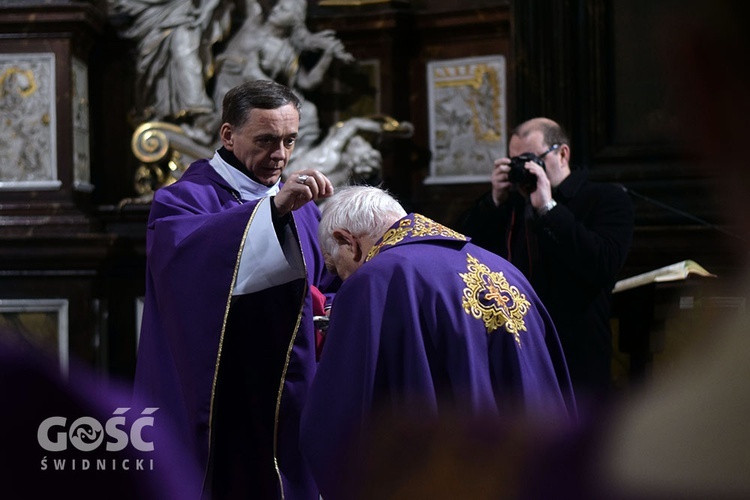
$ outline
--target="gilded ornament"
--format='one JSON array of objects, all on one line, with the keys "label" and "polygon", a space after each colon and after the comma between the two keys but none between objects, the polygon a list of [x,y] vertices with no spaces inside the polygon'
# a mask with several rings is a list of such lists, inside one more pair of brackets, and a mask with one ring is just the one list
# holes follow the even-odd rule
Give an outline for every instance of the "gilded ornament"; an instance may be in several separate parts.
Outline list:
[{"label": "gilded ornament", "polygon": [[437,236],[464,241],[466,241],[466,236],[432,220],[420,214],[414,214],[413,219],[404,219],[400,221],[399,226],[388,230],[379,243],[374,246],[369,252],[366,260],[368,261],[377,255],[383,247],[396,245],[408,237],[422,237]]},{"label": "gilded ornament", "polygon": [[520,293],[516,286],[510,285],[502,272],[494,272],[471,255],[467,253],[467,273],[458,273],[467,285],[464,290],[462,304],[466,313],[484,322],[488,335],[502,327],[509,333],[513,335],[517,344],[521,347],[520,332],[526,330],[524,318],[531,306],[524,294]]}]

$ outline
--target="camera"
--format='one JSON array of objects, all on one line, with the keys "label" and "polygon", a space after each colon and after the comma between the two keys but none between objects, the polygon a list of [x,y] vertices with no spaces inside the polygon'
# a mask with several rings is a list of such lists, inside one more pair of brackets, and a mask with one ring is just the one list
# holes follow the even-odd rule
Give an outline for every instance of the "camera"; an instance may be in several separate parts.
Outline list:
[{"label": "camera", "polygon": [[525,164],[530,161],[535,163],[540,166],[546,171],[546,167],[544,161],[533,153],[524,153],[518,156],[510,158],[510,170],[508,173],[508,181],[513,184],[526,188],[530,193],[536,189],[537,177],[525,168]]}]

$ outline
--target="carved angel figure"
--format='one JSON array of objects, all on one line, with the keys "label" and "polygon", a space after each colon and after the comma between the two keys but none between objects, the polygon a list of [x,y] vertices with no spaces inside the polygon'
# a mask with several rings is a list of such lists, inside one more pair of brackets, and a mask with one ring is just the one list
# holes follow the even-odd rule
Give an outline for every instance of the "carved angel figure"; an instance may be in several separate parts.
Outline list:
[{"label": "carved angel figure", "polygon": [[[345,51],[343,44],[330,29],[314,33],[308,30],[306,23],[307,2],[303,0],[278,0],[271,9],[266,20],[263,20],[263,11],[257,0],[245,0],[245,20],[228,41],[223,51],[216,58],[216,73],[214,83],[213,97],[216,108],[220,109],[224,94],[230,89],[246,81],[259,79],[272,80],[292,88],[302,101],[302,108],[299,139],[296,146],[297,154],[311,146],[320,136],[317,107],[304,97],[306,92],[320,86],[333,60],[349,63],[355,61],[352,55]],[[197,124],[211,140],[216,140],[221,117],[217,114],[211,119],[201,119]],[[303,53],[317,57],[309,67],[299,62]]]},{"label": "carved angel figure", "polygon": [[188,119],[194,116],[215,113],[214,101],[206,93],[206,82],[213,74],[213,46],[226,35],[230,26],[230,13],[234,3],[230,0],[108,0],[111,13],[128,18],[127,28],[121,33],[125,37],[137,41],[135,113],[137,121],[156,120],[179,121]]}]

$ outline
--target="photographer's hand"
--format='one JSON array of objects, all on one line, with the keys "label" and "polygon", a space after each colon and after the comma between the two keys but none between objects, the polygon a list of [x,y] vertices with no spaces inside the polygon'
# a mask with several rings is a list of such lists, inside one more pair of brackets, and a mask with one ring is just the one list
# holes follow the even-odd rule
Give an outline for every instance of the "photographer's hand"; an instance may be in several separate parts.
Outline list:
[{"label": "photographer's hand", "polygon": [[507,200],[511,188],[511,184],[508,180],[508,173],[510,170],[510,158],[503,158],[495,160],[493,170],[491,176],[492,194],[492,198],[495,205],[499,206]]},{"label": "photographer's hand", "polygon": [[551,184],[549,179],[546,174],[545,170],[537,164],[533,162],[527,162],[524,167],[537,177],[536,189],[531,193],[522,193],[528,197],[532,206],[537,212],[543,207],[552,199]]}]

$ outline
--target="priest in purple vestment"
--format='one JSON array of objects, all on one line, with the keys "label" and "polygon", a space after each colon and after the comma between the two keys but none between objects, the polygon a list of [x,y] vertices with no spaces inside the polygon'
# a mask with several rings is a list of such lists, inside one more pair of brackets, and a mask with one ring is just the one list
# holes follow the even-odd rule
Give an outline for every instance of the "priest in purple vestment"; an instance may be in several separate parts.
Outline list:
[{"label": "priest in purple vestment", "polygon": [[371,435],[387,435],[382,426],[415,420],[427,427],[438,421],[438,417],[489,419],[521,414],[530,421],[553,422],[570,421],[575,417],[576,409],[565,360],[554,325],[542,303],[522,273],[504,259],[469,242],[468,238],[417,213],[408,214],[387,192],[372,186],[341,187],[325,204],[318,234],[328,267],[344,280],[333,301],[330,322],[318,369],[302,414],[301,433],[302,448],[325,500],[354,499],[368,474],[367,461]]},{"label": "priest in purple vestment", "polygon": [[317,500],[318,493],[310,471],[299,453],[299,418],[316,365],[311,285],[325,292],[337,281],[327,271],[316,239],[320,213],[314,201],[330,196],[334,186],[317,170],[300,170],[284,183],[279,182],[298,136],[300,102],[288,88],[266,80],[243,84],[229,91],[224,98],[221,131],[222,146],[211,159],[195,161],[176,183],[156,191],[148,223],[146,295],[135,380],[135,393],[143,402],[161,409],[203,470],[202,489],[193,498],[244,498]]}]

